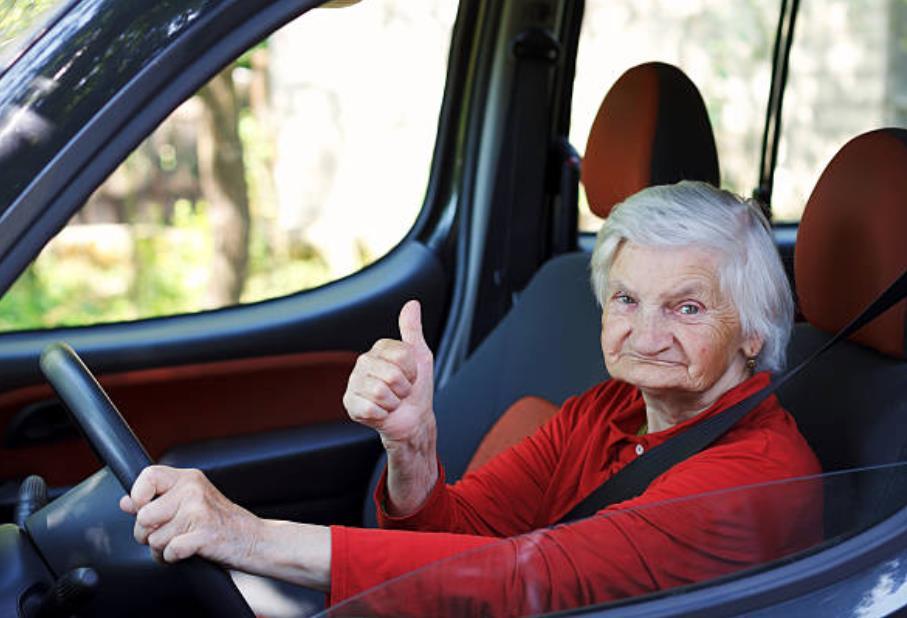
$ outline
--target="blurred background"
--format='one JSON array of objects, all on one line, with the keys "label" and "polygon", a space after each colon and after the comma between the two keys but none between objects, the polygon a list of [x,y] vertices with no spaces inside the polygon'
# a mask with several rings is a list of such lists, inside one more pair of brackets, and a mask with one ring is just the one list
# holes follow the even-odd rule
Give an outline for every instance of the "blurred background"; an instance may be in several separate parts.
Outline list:
[{"label": "blurred background", "polygon": [[[413,225],[425,195],[446,71],[448,48],[457,8],[456,0],[365,0],[348,8],[313,10],[246,53],[176,110],[109,178],[0,301],[0,331],[131,320],[199,311],[264,300],[319,286],[362,269],[390,251]],[[756,185],[779,3],[749,0],[588,0],[578,55],[570,139],[581,153],[600,100],[623,71],[642,62],[657,60],[680,65],[701,89],[716,131],[724,187],[748,196]],[[821,169],[846,139],[868,129],[907,121],[907,0],[802,0],[791,61],[773,204],[776,222],[796,222]],[[31,22],[21,14],[25,4],[40,12],[52,2],[15,3],[19,10],[0,13],[0,37],[12,36]],[[581,204],[580,229],[594,232],[601,223]]]}]

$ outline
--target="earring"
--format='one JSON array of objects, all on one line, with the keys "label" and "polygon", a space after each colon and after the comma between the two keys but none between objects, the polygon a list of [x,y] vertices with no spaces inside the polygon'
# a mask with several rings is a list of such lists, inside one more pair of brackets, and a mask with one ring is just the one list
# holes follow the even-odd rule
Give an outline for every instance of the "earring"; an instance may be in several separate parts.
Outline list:
[{"label": "earring", "polygon": [[746,366],[749,371],[754,371],[757,363],[756,358],[752,357],[751,357],[746,360]]}]

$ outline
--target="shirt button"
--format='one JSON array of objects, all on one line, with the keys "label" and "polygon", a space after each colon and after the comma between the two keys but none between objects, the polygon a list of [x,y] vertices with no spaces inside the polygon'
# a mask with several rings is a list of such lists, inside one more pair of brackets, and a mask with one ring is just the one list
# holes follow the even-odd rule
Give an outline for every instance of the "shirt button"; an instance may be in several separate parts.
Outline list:
[{"label": "shirt button", "polygon": [[635,452],[637,456],[641,456],[644,452],[644,448],[642,444],[637,444],[635,448]]}]

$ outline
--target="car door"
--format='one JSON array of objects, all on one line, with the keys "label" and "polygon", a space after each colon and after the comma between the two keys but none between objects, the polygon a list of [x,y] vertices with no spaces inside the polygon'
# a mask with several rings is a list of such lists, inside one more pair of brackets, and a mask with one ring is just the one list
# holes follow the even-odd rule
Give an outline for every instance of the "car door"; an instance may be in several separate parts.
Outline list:
[{"label": "car door", "polygon": [[[356,522],[380,446],[375,434],[347,420],[340,400],[356,356],[380,338],[396,336],[396,313],[408,298],[422,301],[425,337],[435,346],[448,311],[452,272],[450,231],[457,204],[453,196],[454,122],[463,99],[459,49],[468,49],[470,11],[463,11],[456,28],[457,2],[446,0],[404,9],[390,3],[309,10],[319,2],[179,2],[142,5],[106,0],[61,4],[4,73],[3,205],[0,214],[0,288],[9,289],[0,308],[0,517],[9,520],[19,481],[28,474],[44,475],[55,495],[99,466],[38,372],[37,357],[48,342],[67,341],[84,358],[154,459],[205,469],[230,497],[263,514],[314,521]],[[411,130],[399,110],[414,101],[398,84],[415,79],[420,81],[421,125]],[[384,55],[367,50],[397,33],[405,38]],[[341,237],[341,249],[317,244],[325,237]],[[319,145],[313,161],[297,145]],[[193,301],[193,276],[207,282]],[[97,265],[126,255],[127,266]],[[266,137],[261,118],[279,122]],[[135,267],[124,283],[114,270]],[[373,243],[375,227],[390,230]],[[276,161],[283,169],[253,169]],[[139,302],[117,308],[125,296]],[[408,60],[405,74],[393,60]],[[273,90],[275,80],[290,91]],[[204,108],[193,116],[185,107]]]}]

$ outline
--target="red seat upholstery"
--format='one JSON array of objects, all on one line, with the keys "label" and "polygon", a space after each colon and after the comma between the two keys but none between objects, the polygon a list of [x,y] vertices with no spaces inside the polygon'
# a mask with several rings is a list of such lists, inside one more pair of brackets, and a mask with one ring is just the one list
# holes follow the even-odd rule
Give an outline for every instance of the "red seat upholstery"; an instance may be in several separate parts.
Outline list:
[{"label": "red seat upholstery", "polygon": [[714,137],[704,102],[695,85],[679,68],[661,62],[651,62],[631,68],[618,79],[604,98],[592,126],[584,155],[581,178],[592,212],[604,219],[613,206],[648,186],[674,183],[685,179],[706,181],[719,187],[720,173]]},{"label": "red seat upholstery", "polygon": [[[856,316],[907,268],[907,129],[883,129],[858,136],[846,144],[826,167],[806,205],[799,229],[795,252],[795,274],[801,309],[808,322],[796,324],[788,351],[790,365],[800,362]],[[833,348],[780,390],[779,399],[796,419],[802,433],[812,445],[826,472],[907,461],[907,301],[902,301],[851,337]],[[826,536],[847,534],[879,521],[904,505],[907,494],[907,471],[899,466],[851,475],[830,478],[826,497]]]},{"label": "red seat upholstery", "polygon": [[466,474],[480,467],[499,453],[514,445],[534,432],[558,411],[558,406],[542,398],[529,396],[520,399],[507,410],[484,437],[466,469]]},{"label": "red seat upholstery", "polygon": [[[907,150],[907,132],[903,129],[883,129],[863,134],[847,143],[826,167],[808,201],[799,227],[795,255],[795,274],[802,313],[812,325],[829,332],[836,332],[852,319],[907,268]],[[905,358],[905,324],[907,320],[907,302],[902,302],[855,334],[852,340],[896,358]]]}]

